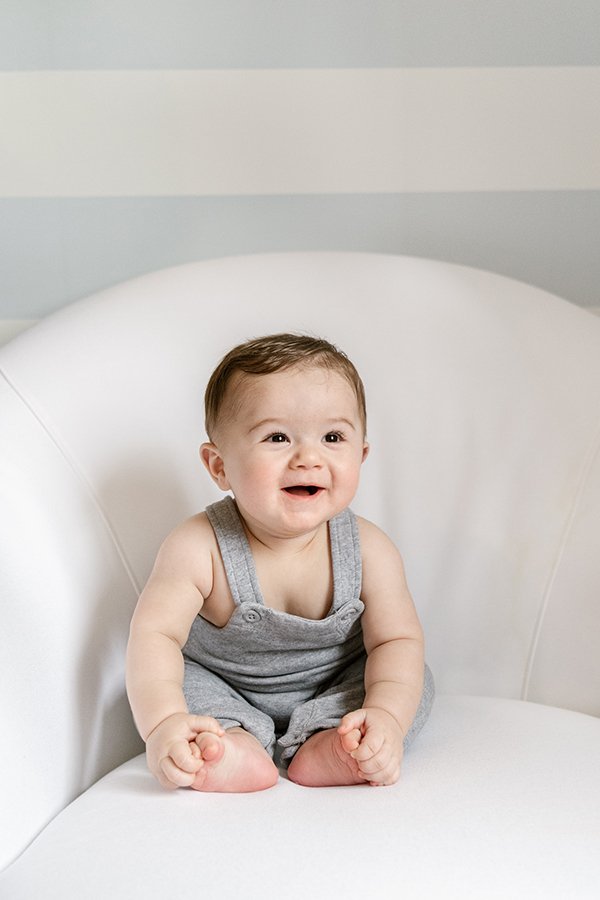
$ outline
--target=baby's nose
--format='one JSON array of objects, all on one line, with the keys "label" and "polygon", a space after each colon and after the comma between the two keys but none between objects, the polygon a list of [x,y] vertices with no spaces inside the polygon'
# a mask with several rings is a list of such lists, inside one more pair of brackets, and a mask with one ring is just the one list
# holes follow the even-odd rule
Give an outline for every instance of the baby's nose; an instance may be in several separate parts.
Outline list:
[{"label": "baby's nose", "polygon": [[293,464],[298,467],[315,467],[321,464],[320,448],[316,447],[312,443],[305,442],[297,446],[296,451],[293,457]]}]

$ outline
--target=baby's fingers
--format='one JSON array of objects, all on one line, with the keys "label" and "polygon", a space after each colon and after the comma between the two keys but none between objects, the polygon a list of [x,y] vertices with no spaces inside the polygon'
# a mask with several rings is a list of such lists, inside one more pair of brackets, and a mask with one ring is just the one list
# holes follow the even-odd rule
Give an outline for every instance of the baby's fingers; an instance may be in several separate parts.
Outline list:
[{"label": "baby's fingers", "polygon": [[371,786],[388,786],[394,784],[400,779],[400,766],[393,766],[385,769],[370,776],[366,775],[364,776]]},{"label": "baby's fingers", "polygon": [[368,730],[362,737],[360,744],[356,750],[352,751],[351,756],[359,763],[373,758],[380,752],[385,742],[384,737],[381,733],[378,734]]},{"label": "baby's fingers", "polygon": [[395,783],[398,779],[400,775],[402,756],[402,752],[398,753],[394,749],[390,744],[385,742],[379,753],[375,754],[372,758],[359,762],[359,771],[362,777],[372,785],[389,785]]},{"label": "baby's fingers", "polygon": [[195,774],[201,767],[203,763],[199,753],[193,751],[196,750],[186,741],[179,741],[171,746],[168,759],[172,761],[178,769],[182,770],[187,773]]},{"label": "baby's fingers", "polygon": [[190,786],[193,782],[195,778],[195,773],[184,771],[178,767],[170,757],[164,757],[159,764],[159,780],[162,786],[173,790],[178,787],[183,787]]},{"label": "baby's fingers", "polygon": [[191,729],[195,732],[195,736],[200,733],[205,732],[210,732],[220,736],[225,734],[224,730],[215,718],[208,716],[191,715],[189,718],[189,724]]},{"label": "baby's fingers", "polygon": [[362,734],[362,726],[364,725],[366,718],[366,710],[362,709],[359,709],[346,714],[342,719],[338,728],[338,733],[342,735],[350,732],[356,729]]},{"label": "baby's fingers", "polygon": [[[392,754],[388,747],[384,747],[380,752],[367,759],[358,761],[359,769],[361,773],[365,778],[369,778],[387,770],[396,764]],[[354,757],[356,755],[350,754]]]},{"label": "baby's fingers", "polygon": [[359,747],[362,736],[360,730],[355,729],[347,733],[341,733],[340,738],[343,749],[350,754]]}]

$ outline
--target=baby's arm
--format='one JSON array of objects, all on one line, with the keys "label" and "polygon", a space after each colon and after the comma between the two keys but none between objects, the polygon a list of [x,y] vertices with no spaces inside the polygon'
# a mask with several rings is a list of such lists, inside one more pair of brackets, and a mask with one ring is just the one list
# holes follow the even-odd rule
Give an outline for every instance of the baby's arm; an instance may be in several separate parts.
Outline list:
[{"label": "baby's arm", "polygon": [[345,747],[359,764],[361,775],[374,784],[389,784],[398,780],[403,753],[403,741],[417,712],[423,689],[424,662],[423,633],[407,586],[400,554],[387,536],[372,524],[361,519],[359,523],[363,562],[363,582],[362,597],[365,607],[362,619],[363,634],[367,656],[365,675],[365,697],[362,709],[351,712],[343,718],[339,730]]},{"label": "baby's arm", "polygon": [[161,548],[150,578],[139,599],[131,624],[127,655],[127,690],[135,721],[141,736],[146,743],[148,767],[164,787],[177,787],[191,784],[203,763],[193,739],[202,731],[223,732],[215,719],[189,715],[182,688],[184,667],[181,649],[186,641],[192,624],[212,586],[212,561],[206,538],[207,525],[201,517],[196,517],[182,525],[169,536]]}]

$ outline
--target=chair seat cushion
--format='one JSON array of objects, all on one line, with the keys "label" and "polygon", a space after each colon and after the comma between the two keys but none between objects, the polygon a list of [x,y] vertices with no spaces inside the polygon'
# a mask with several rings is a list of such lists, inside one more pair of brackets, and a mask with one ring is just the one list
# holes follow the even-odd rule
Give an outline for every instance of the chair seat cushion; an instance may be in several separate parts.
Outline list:
[{"label": "chair seat cushion", "polygon": [[401,780],[393,787],[304,788],[290,782],[283,774],[275,788],[255,794],[207,795],[187,790],[164,792],[148,773],[141,755],[111,772],[63,811],[0,878],[0,895],[16,900],[75,897],[110,898],[205,896],[224,898],[306,897],[451,898],[597,898],[600,887],[600,781],[598,774],[600,720],[582,714],[519,701],[469,696],[438,696],[429,723],[405,757]]}]

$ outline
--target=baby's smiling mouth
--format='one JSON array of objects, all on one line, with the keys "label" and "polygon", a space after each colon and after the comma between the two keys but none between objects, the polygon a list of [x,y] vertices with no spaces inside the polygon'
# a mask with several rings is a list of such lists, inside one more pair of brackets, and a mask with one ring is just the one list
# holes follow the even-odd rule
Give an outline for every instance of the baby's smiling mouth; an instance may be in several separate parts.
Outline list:
[{"label": "baby's smiling mouth", "polygon": [[297,496],[313,496],[322,491],[324,489],[316,485],[295,485],[284,488],[285,492]]}]

